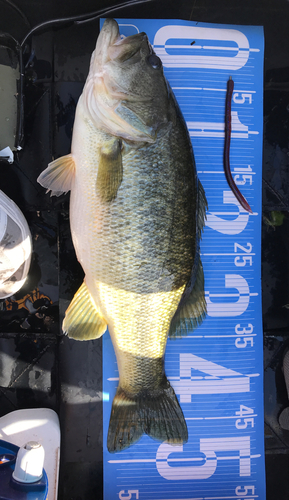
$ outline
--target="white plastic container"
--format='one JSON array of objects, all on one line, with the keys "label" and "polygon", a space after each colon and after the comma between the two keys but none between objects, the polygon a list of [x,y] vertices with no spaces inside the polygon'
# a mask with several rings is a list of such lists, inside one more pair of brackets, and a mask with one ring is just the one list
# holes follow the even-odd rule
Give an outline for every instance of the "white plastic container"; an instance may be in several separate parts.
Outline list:
[{"label": "white plastic container", "polygon": [[[57,500],[58,492],[58,483],[60,452],[60,428],[58,416],[53,410],[45,408],[33,408],[14,411],[0,418],[0,439],[10,442],[20,447],[23,443],[31,441],[36,441],[41,443],[45,451],[44,466],[45,471],[48,477],[48,481],[49,487],[47,500]],[[0,489],[0,498],[1,496],[1,487]]]},{"label": "white plastic container", "polygon": [[24,284],[29,270],[32,251],[32,237],[26,220],[19,208],[13,201],[0,190],[0,300],[9,297],[16,293]]},{"label": "white plastic container", "polygon": [[45,455],[43,446],[39,443],[35,441],[30,441],[20,448],[17,455],[15,466],[15,468],[12,475],[15,480],[21,483],[34,483],[38,481],[42,478],[43,474],[44,457]]}]

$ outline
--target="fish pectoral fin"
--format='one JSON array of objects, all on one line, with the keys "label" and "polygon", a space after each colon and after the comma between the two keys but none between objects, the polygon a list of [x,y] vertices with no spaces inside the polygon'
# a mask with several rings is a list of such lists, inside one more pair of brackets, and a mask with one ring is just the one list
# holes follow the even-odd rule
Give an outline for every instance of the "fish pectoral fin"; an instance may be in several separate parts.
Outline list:
[{"label": "fish pectoral fin", "polygon": [[151,143],[155,141],[156,137],[156,134],[153,128],[149,126],[148,127],[139,115],[132,110],[128,101],[122,101],[115,110],[115,113],[123,119],[125,124],[124,130],[127,133],[123,135],[133,140],[134,136],[136,141],[142,141]]},{"label": "fish pectoral fin", "polygon": [[116,198],[118,190],[121,184],[123,176],[122,153],[122,145],[120,139],[114,139],[105,143],[100,152],[100,158],[96,183],[96,189],[103,202],[111,202]]},{"label": "fish pectoral fin", "polygon": [[206,315],[207,311],[204,290],[204,274],[201,260],[199,257],[198,268],[194,285],[189,295],[182,300],[171,322],[169,334],[170,338],[174,338],[177,336],[182,336],[187,334],[189,330],[195,330],[202,322]]},{"label": "fish pectoral fin", "polygon": [[46,169],[41,173],[37,180],[43,187],[47,188],[47,191],[51,191],[51,196],[54,195],[58,196],[69,191],[71,187],[75,172],[75,161],[72,155],[70,154],[59,158],[50,163]]},{"label": "fish pectoral fin", "polygon": [[64,332],[71,338],[78,340],[90,340],[100,338],[106,330],[107,324],[105,320],[98,311],[96,307],[89,291],[85,283],[83,283],[74,296],[66,312],[62,327]]}]

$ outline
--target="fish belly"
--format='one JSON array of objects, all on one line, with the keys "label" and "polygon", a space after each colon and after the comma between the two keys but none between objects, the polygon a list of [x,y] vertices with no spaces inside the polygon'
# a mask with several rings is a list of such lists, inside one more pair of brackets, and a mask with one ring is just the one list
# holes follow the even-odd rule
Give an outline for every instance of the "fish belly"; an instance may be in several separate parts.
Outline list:
[{"label": "fish belly", "polygon": [[[104,317],[108,319],[108,325],[117,358],[121,385],[124,387],[129,387],[131,391],[136,378],[133,368],[129,367],[126,362],[126,356],[129,355],[153,359],[161,359],[164,355],[170,323],[173,315],[177,307],[183,292],[183,287],[175,291],[143,294],[117,289],[103,283],[97,283],[98,295],[103,313]],[[143,374],[139,377],[146,387],[148,383]]]}]

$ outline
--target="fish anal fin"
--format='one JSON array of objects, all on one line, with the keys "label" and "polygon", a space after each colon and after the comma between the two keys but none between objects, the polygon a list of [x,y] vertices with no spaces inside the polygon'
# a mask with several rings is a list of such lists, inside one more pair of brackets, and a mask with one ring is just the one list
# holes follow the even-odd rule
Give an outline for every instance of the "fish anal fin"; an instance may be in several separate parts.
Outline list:
[{"label": "fish anal fin", "polygon": [[107,324],[104,318],[100,314],[96,308],[90,293],[85,283],[83,283],[74,296],[66,312],[62,327],[64,332],[71,338],[78,340],[90,340],[100,338],[106,330]]},{"label": "fish anal fin", "polygon": [[121,184],[123,176],[123,172],[121,142],[118,138],[113,140],[106,142],[100,151],[100,158],[96,182],[96,189],[103,202],[111,202],[116,198],[119,187]]},{"label": "fish anal fin", "polygon": [[75,171],[75,161],[72,155],[70,154],[59,158],[50,163],[46,169],[41,173],[37,179],[38,182],[49,191],[51,191],[51,196],[54,195],[58,196],[69,191],[71,188],[74,177]]},{"label": "fish anal fin", "polygon": [[182,336],[187,334],[188,330],[195,330],[202,322],[206,315],[207,311],[204,290],[204,273],[200,257],[198,260],[198,267],[195,280],[194,285],[190,293],[186,295],[181,299],[180,304],[171,322],[169,334],[170,338],[174,338],[177,336]]},{"label": "fish anal fin", "polygon": [[139,440],[144,432],[157,441],[165,441],[171,444],[182,444],[188,440],[188,435],[187,426],[180,406],[174,391],[164,374],[164,379],[162,384],[152,390],[144,390],[133,396],[127,393],[119,386],[116,395],[113,401],[109,427],[107,441],[108,451],[112,453],[124,450]]}]

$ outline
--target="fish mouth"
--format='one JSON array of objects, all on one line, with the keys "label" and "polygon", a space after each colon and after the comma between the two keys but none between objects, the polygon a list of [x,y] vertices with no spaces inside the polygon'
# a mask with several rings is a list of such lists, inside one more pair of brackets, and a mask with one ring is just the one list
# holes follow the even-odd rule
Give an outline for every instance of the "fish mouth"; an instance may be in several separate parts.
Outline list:
[{"label": "fish mouth", "polygon": [[122,63],[130,61],[133,64],[136,60],[136,56],[139,60],[141,58],[140,52],[144,52],[148,55],[153,52],[147,36],[144,32],[126,37],[121,37],[118,24],[113,18],[107,18],[104,23],[96,44],[95,54],[102,65],[110,61],[118,63]]},{"label": "fish mouth", "polygon": [[100,60],[103,65],[108,59],[108,48],[121,40],[121,36],[120,36],[118,23],[113,19],[106,18],[104,22],[103,26],[98,37],[95,49],[94,58]]}]

